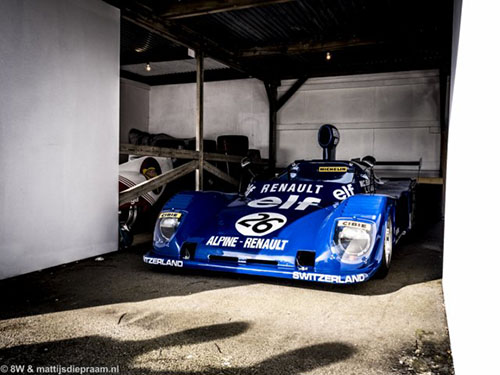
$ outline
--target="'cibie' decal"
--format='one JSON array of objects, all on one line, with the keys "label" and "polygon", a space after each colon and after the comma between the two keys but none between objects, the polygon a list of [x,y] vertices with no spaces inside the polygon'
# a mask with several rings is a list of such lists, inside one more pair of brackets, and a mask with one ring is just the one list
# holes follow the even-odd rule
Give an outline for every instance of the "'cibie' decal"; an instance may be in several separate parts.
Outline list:
[{"label": "'cibie' decal", "polygon": [[340,220],[339,223],[340,226],[346,226],[350,227],[363,229],[369,231],[371,228],[371,224],[363,223],[362,222],[345,220]]},{"label": "'cibie' decal", "polygon": [[287,218],[283,215],[277,213],[267,212],[261,212],[248,215],[241,218],[236,222],[235,227],[240,234],[247,236],[263,236],[268,234],[284,226],[287,222]]},{"label": "'cibie' decal", "polygon": [[162,212],[159,214],[159,218],[180,218],[182,215],[182,213],[178,212]]},{"label": "'cibie' decal", "polygon": [[324,167],[319,167],[318,171],[321,172],[347,172],[348,168],[349,167],[344,167],[322,166]]}]

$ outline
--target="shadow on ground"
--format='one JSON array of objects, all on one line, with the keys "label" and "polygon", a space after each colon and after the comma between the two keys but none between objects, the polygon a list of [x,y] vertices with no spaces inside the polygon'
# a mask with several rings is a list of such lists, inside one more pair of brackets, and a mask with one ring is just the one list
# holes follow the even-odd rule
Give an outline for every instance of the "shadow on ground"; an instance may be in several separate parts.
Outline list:
[{"label": "shadow on ground", "polygon": [[400,349],[400,351],[393,356],[392,363],[393,370],[396,370],[399,375],[426,375],[430,374],[439,375],[451,375],[455,374],[449,338],[444,339],[437,337],[434,332],[429,331],[417,330],[415,333],[415,340],[413,345],[406,345]]},{"label": "shadow on ground", "polygon": [[153,351],[159,351],[160,355],[155,355],[156,362],[161,356],[161,350],[179,346],[210,342],[236,336],[245,332],[251,326],[245,322],[235,322],[201,327],[145,340],[129,341],[123,341],[101,336],[88,336],[71,339],[17,346],[5,349],[0,349],[0,364],[9,366],[13,365],[52,366],[58,365],[64,367],[73,365],[90,367],[99,366],[110,368],[119,365],[119,374],[175,374],[184,375],[207,374],[236,374],[247,375],[260,373],[273,374],[298,374],[347,359],[355,353],[354,347],[343,343],[326,343],[304,347],[293,351],[283,353],[265,360],[251,367],[211,367],[192,371],[183,371],[163,369],[159,372],[142,368],[134,368],[134,362],[137,357]]},{"label": "shadow on ground", "polygon": [[394,254],[390,273],[384,280],[371,280],[365,283],[352,285],[339,285],[319,284],[281,279],[274,279],[223,273],[214,273],[184,270],[151,269],[142,262],[142,254],[149,249],[149,242],[132,248],[126,251],[107,254],[103,256],[104,260],[98,262],[92,258],[5,280],[0,281],[0,291],[2,299],[2,305],[0,309],[0,319],[4,319],[118,303],[142,301],[161,297],[189,295],[205,291],[261,283],[363,295],[378,295],[390,293],[409,285],[440,279],[442,275],[442,222],[421,232],[397,248]]}]

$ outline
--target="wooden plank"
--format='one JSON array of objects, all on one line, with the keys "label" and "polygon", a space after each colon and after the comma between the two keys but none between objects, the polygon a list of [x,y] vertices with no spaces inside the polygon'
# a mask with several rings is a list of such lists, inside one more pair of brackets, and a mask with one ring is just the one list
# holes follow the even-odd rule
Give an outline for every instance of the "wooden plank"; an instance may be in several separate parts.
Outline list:
[{"label": "wooden plank", "polygon": [[187,2],[177,2],[171,1],[162,11],[162,17],[170,19],[176,19],[199,16],[204,15],[222,12],[238,10],[281,3],[291,2],[296,0],[191,0]]},{"label": "wooden plank", "polygon": [[[126,144],[120,144],[120,153],[125,154],[143,156],[147,156],[168,157],[182,159],[190,159],[194,160],[198,158],[199,153],[197,151],[180,149],[175,149],[151,146]],[[216,153],[204,153],[204,159],[207,161],[216,161],[234,163],[240,163],[243,157],[235,155],[228,155]],[[263,165],[267,164],[266,158],[252,163],[258,165]]]},{"label": "wooden plank", "polygon": [[143,182],[135,186],[119,193],[119,203],[120,205],[130,201],[148,192],[158,188],[194,171],[198,165],[198,161],[192,161],[174,169],[168,171],[160,175],[149,180]]},{"label": "wooden plank", "polygon": [[207,161],[217,161],[235,163],[241,163],[242,156],[233,155],[229,155],[213,153],[204,153],[204,159]]},{"label": "wooden plank", "polygon": [[444,183],[444,179],[441,177],[419,177],[416,181],[420,184],[426,184],[443,185]]},{"label": "wooden plank", "polygon": [[199,49],[196,53],[197,68],[196,73],[196,106],[197,110],[196,117],[196,150],[199,154],[198,161],[198,166],[196,172],[196,191],[203,191],[203,181],[204,159],[204,136],[203,132],[204,104],[204,57],[202,51]]},{"label": "wooden plank", "polygon": [[227,174],[211,164],[207,162],[204,165],[204,169],[208,172],[223,180],[232,184],[236,186],[239,186],[239,181]]},{"label": "wooden plank", "polygon": [[317,42],[313,41],[284,45],[274,45],[261,47],[257,47],[239,51],[238,55],[242,57],[246,57],[267,56],[283,54],[294,54],[318,52],[331,52],[350,47],[368,46],[378,44],[379,42],[369,40],[351,39],[352,40],[340,41]]},{"label": "wooden plank", "polygon": [[121,144],[120,147],[120,153],[125,154],[137,155],[142,156],[150,156],[167,157],[183,159],[198,159],[198,151],[179,149],[175,149],[143,145]]}]

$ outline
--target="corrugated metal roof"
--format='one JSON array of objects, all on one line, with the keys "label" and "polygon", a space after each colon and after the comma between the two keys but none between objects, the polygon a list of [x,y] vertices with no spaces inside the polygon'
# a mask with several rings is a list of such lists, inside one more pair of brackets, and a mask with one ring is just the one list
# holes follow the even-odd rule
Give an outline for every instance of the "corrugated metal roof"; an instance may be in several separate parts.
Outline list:
[{"label": "corrugated metal roof", "polygon": [[[172,27],[175,32],[189,30],[189,36],[196,35],[200,44],[210,46],[206,52],[208,56],[217,57],[210,53],[218,46],[231,53],[232,58],[243,67],[249,68],[248,73],[278,79],[290,78],[305,74],[313,76],[396,70],[408,70],[446,67],[450,61],[453,0],[428,0],[412,1],[390,0],[298,0],[281,3],[164,21],[167,27]],[[187,49],[179,46],[158,35],[124,20],[122,24],[122,65],[161,61],[182,60],[187,59]],[[155,20],[161,20],[161,8],[164,2],[151,0],[126,0],[126,4],[139,4],[158,10]],[[315,44],[330,44],[333,42],[341,42],[349,46],[331,50],[332,60],[325,60],[325,48],[313,48]],[[311,46],[311,50],[291,50],[292,46]],[[353,40],[362,42],[354,46],[348,42]],[[262,48],[271,48],[271,52],[263,52]],[[178,64],[179,73],[183,68]]]}]

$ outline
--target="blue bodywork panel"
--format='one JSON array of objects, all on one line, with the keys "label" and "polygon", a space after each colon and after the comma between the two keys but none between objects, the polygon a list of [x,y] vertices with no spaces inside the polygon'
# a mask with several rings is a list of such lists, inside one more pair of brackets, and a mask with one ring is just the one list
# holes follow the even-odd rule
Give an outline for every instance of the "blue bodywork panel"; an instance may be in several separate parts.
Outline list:
[{"label": "blue bodywork panel", "polygon": [[[409,229],[413,195],[413,181],[409,180],[392,184],[386,181],[385,189],[392,194],[376,193],[368,172],[353,161],[296,161],[281,176],[265,181],[252,181],[244,195],[215,192],[184,192],[176,195],[165,204],[156,224],[152,250],[144,256],[144,261],[149,264],[171,267],[201,269],[340,284],[362,282],[371,278],[381,266],[384,254],[384,237],[389,232],[391,245]],[[388,220],[392,223],[390,232],[386,231]]]}]

